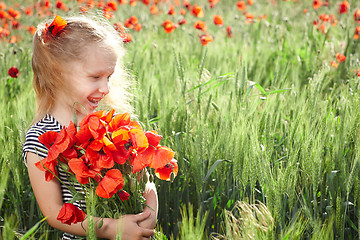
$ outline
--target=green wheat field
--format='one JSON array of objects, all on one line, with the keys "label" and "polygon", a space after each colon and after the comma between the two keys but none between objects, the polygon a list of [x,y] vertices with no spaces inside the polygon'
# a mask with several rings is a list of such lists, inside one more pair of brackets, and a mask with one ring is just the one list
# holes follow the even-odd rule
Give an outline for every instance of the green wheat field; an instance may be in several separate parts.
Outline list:
[{"label": "green wheat field", "polygon": [[[356,15],[360,5],[358,0],[323,2],[318,8],[312,0],[264,0],[244,1],[246,9],[242,10],[238,7],[241,1],[229,0],[212,1],[190,0],[188,5],[181,1],[134,1],[125,1],[71,1],[60,1],[0,0],[0,239],[60,239],[62,234],[48,225],[38,208],[21,154],[26,131],[30,126],[35,109],[35,96],[32,86],[31,56],[32,52],[32,35],[28,28],[56,15],[65,16],[79,12],[81,7],[95,4],[89,11],[112,14],[109,20],[112,24],[119,22],[124,23],[130,16],[136,16],[142,30],[127,28],[126,32],[132,35],[132,41],[124,44],[127,52],[124,63],[135,80],[132,90],[134,111],[146,129],[156,129],[163,137],[161,144],[173,149],[179,165],[179,172],[173,183],[155,180],[159,196],[158,239],[360,239],[360,161],[360,41],[356,27],[360,26],[360,16]],[[206,22],[206,31],[214,40],[203,46],[199,36],[206,32],[193,27],[197,20]],[[162,24],[167,18],[179,26],[172,32],[166,33]],[[200,18],[192,13],[195,3],[202,8],[204,16]],[[18,78],[12,78],[7,72],[14,65],[19,71]],[[214,15],[221,15],[224,26],[216,25],[213,20]],[[157,14],[151,14],[150,9],[156,2]],[[167,14],[173,3],[175,15]],[[186,19],[186,24],[178,24],[181,19]],[[231,37],[227,31],[227,27],[231,27]],[[346,57],[339,61],[340,53]],[[117,9],[111,9],[115,2]],[[340,8],[345,3],[345,11]]]}]

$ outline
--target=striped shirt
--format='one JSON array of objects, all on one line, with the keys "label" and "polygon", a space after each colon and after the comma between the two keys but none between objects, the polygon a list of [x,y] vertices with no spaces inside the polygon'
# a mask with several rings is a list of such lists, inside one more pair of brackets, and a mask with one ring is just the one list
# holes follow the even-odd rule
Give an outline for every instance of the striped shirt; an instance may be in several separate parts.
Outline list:
[{"label": "striped shirt", "polygon": [[[43,144],[39,142],[38,137],[42,134],[49,131],[54,131],[59,132],[63,128],[58,121],[54,117],[48,114],[38,122],[31,127],[27,133],[25,143],[24,143],[22,155],[26,165],[26,153],[31,152],[39,156],[39,160],[43,158],[47,157],[48,149]],[[72,183],[68,181],[69,174],[60,168],[57,168],[58,176],[62,183],[60,183],[62,195],[63,202],[69,202],[73,197],[69,188],[78,191],[82,190],[80,184],[76,183]],[[84,239],[83,237],[75,236],[64,232],[62,240],[79,239]],[[84,200],[80,201],[75,201],[73,204],[81,209],[86,209],[86,204]]]}]

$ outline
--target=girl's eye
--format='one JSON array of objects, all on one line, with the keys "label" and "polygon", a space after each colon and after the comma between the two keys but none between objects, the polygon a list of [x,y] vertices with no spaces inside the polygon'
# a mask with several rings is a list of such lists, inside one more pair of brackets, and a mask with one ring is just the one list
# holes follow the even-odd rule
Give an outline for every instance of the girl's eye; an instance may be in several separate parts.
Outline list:
[{"label": "girl's eye", "polygon": [[99,79],[101,77],[97,76],[93,76],[94,79]]}]

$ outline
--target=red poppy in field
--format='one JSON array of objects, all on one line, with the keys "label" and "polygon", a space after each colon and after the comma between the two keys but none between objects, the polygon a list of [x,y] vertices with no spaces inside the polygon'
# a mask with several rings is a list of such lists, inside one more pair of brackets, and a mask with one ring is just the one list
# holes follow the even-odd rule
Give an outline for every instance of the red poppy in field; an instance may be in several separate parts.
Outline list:
[{"label": "red poppy in field", "polygon": [[219,15],[214,15],[213,20],[215,24],[219,26],[223,26],[223,20],[221,16]]},{"label": "red poppy in field", "polygon": [[150,12],[152,15],[156,15],[159,11],[158,7],[156,6],[158,5],[153,4],[150,8]]},{"label": "red poppy in field", "polygon": [[184,0],[183,2],[183,6],[189,10],[193,9],[192,8],[192,7],[189,1],[188,0]]},{"label": "red poppy in field", "polygon": [[19,76],[19,72],[18,68],[17,68],[14,66],[13,66],[9,68],[8,72],[9,76],[13,78],[17,78]]},{"label": "red poppy in field", "polygon": [[137,24],[135,24],[133,29],[138,32],[142,29],[142,25],[139,23]]},{"label": "red poppy in field", "polygon": [[210,8],[214,8],[216,5],[220,0],[208,0],[208,1],[210,4]]},{"label": "red poppy in field", "polygon": [[246,13],[245,15],[246,19],[245,23],[253,23],[255,18],[255,15],[251,13],[247,12]]},{"label": "red poppy in field", "polygon": [[357,26],[355,29],[354,38],[355,40],[359,39],[360,31],[360,26]]},{"label": "red poppy in field", "polygon": [[207,29],[206,23],[202,21],[199,21],[199,20],[194,23],[194,28],[197,29],[198,29],[205,32]]},{"label": "red poppy in field", "polygon": [[171,20],[165,20],[161,26],[163,27],[166,33],[168,33],[168,34],[173,32],[177,27]]},{"label": "red poppy in field", "polygon": [[186,10],[182,8],[182,10],[181,8],[179,13],[181,13],[179,14],[185,16],[187,12],[186,11]]},{"label": "red poppy in field", "polygon": [[25,9],[25,14],[28,16],[32,16],[33,14],[33,8],[30,6]]},{"label": "red poppy in field", "polygon": [[335,58],[336,56],[337,62],[339,62],[340,63],[345,61],[346,60],[346,56],[344,56],[344,55],[340,53],[336,53]]},{"label": "red poppy in field", "polygon": [[322,6],[323,5],[321,0],[313,0],[313,4],[312,5],[315,10],[316,10]]},{"label": "red poppy in field", "polygon": [[192,14],[197,17],[200,18],[204,17],[204,12],[201,6],[200,6],[196,4],[194,4],[192,8]]},{"label": "red poppy in field", "polygon": [[[155,174],[159,179],[167,181],[173,180],[172,178],[177,176],[178,171],[178,167],[177,160],[173,159],[170,162],[163,167],[155,169]],[[172,174],[173,176],[173,177],[171,176]]]},{"label": "red poppy in field", "polygon": [[57,220],[61,221],[62,223],[70,225],[73,223],[81,222],[85,219],[86,215],[85,212],[84,212],[74,205],[70,203],[64,203],[57,217]]},{"label": "red poppy in field", "polygon": [[329,23],[333,26],[336,26],[337,24],[337,20],[335,16],[336,15],[330,14],[329,17],[329,21],[328,19]]},{"label": "red poppy in field", "polygon": [[128,28],[133,29],[136,24],[138,24],[138,20],[136,16],[131,16],[131,17],[125,20],[124,24],[126,28]]},{"label": "red poppy in field", "polygon": [[355,22],[359,24],[360,22],[360,9],[356,9],[358,10],[355,10],[354,14],[354,18]]},{"label": "red poppy in field", "polygon": [[107,6],[110,8],[112,9],[110,10],[117,11],[118,7],[117,2],[113,1],[115,0],[111,0],[107,2]]},{"label": "red poppy in field", "polygon": [[12,28],[15,29],[19,29],[20,25],[21,24],[17,21],[16,20],[12,21],[11,25],[12,23]]},{"label": "red poppy in field", "polygon": [[33,26],[29,26],[31,27],[28,27],[28,32],[32,34],[33,36],[35,34],[36,30],[37,29]]},{"label": "red poppy in field", "polygon": [[227,32],[227,37],[231,38],[233,35],[232,34],[232,30],[231,26],[227,26],[226,30]]},{"label": "red poppy in field", "polygon": [[201,44],[205,46],[208,44],[208,43],[213,41],[213,37],[207,33],[199,36],[201,41]]},{"label": "red poppy in field", "polygon": [[253,5],[253,0],[247,0],[247,2],[249,6]]},{"label": "red poppy in field", "polygon": [[104,198],[110,198],[122,188],[124,184],[124,179],[123,181],[122,173],[117,169],[111,169],[107,171],[105,175],[99,183],[99,184],[96,189],[96,194],[101,197]]},{"label": "red poppy in field", "polygon": [[137,2],[136,0],[130,0],[129,3],[129,4],[131,7],[135,7]]},{"label": "red poppy in field", "polygon": [[178,25],[182,25],[187,24],[187,20],[183,18],[184,19],[182,19],[178,21]]},{"label": "red poppy in field", "polygon": [[56,3],[56,8],[60,9],[64,11],[67,11],[67,7],[66,7],[65,3],[59,0],[57,0]]},{"label": "red poppy in field", "polygon": [[174,7],[174,5],[171,5],[167,14],[170,15],[175,15],[176,13]]},{"label": "red poppy in field", "polygon": [[12,17],[16,19],[19,19],[21,17],[21,13],[17,10],[14,10],[11,6],[8,10],[8,14]]},{"label": "red poppy in field", "polygon": [[238,1],[236,4],[239,11],[243,11],[247,8],[246,3],[245,1]]},{"label": "red poppy in field", "polygon": [[335,68],[339,67],[338,66],[338,63],[335,61],[331,61],[330,65]]},{"label": "red poppy in field", "polygon": [[0,2],[0,10],[5,10],[7,7],[5,3],[4,2]]},{"label": "red poppy in field", "polygon": [[120,5],[123,5],[127,3],[127,0],[117,0]]},{"label": "red poppy in field", "polygon": [[344,1],[340,3],[339,4],[339,14],[347,13],[347,12],[350,7],[350,5],[348,1]]},{"label": "red poppy in field", "polygon": [[150,4],[150,0],[142,0],[142,2],[143,4],[148,6]]},{"label": "red poppy in field", "polygon": [[130,194],[124,190],[122,190],[119,192],[119,196],[122,201],[125,201],[129,199]]}]

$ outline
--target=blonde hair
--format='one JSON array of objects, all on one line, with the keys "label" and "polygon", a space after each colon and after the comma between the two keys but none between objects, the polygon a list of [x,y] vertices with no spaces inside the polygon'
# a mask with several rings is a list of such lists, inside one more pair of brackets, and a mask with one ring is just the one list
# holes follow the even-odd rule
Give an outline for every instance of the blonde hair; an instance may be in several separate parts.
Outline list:
[{"label": "blonde hair", "polygon": [[33,80],[33,84],[36,96],[36,103],[37,107],[33,122],[38,122],[45,114],[49,113],[55,102],[55,94],[59,89],[66,88],[64,81],[64,76],[68,65],[75,61],[79,61],[85,57],[86,50],[90,45],[95,43],[102,47],[115,53],[117,57],[117,62],[114,74],[110,77],[110,92],[103,100],[106,105],[117,110],[119,112],[132,112],[133,110],[130,104],[130,99],[131,95],[128,91],[130,86],[130,78],[122,63],[122,59],[125,51],[123,46],[123,42],[118,33],[105,19],[99,17],[79,16],[64,18],[68,23],[64,29],[52,37],[46,29],[46,23],[39,24],[36,32],[33,38],[33,45],[32,66],[34,75]]}]

